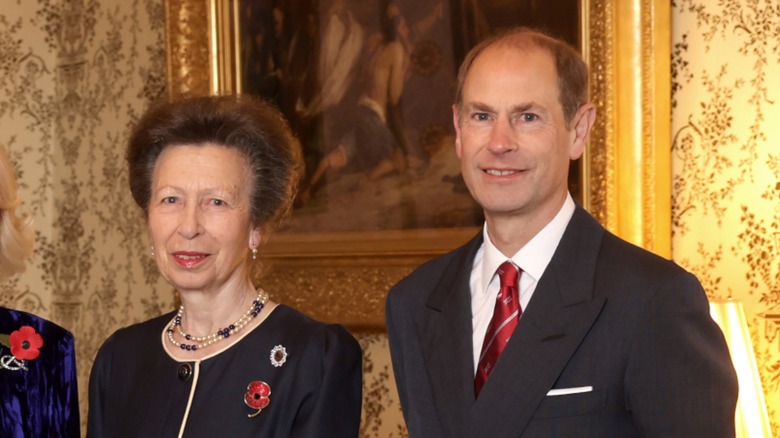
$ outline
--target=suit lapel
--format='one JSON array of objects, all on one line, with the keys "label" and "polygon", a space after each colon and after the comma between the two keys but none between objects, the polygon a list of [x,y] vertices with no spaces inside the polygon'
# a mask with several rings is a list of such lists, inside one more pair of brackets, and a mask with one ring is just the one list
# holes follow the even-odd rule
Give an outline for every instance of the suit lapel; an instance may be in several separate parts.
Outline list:
[{"label": "suit lapel", "polygon": [[519,436],[537,408],[551,388],[599,314],[604,304],[603,299],[593,299],[593,285],[597,256],[604,229],[578,206],[550,263],[546,269],[512,337],[474,406],[471,436]]},{"label": "suit lapel", "polygon": [[445,268],[437,285],[430,296],[426,304],[421,337],[422,349],[430,382],[432,386],[436,407],[445,436],[461,436],[466,426],[465,421],[474,403],[473,380],[473,366],[470,287],[469,282],[473,259],[482,242],[481,233],[456,252],[450,264]]}]

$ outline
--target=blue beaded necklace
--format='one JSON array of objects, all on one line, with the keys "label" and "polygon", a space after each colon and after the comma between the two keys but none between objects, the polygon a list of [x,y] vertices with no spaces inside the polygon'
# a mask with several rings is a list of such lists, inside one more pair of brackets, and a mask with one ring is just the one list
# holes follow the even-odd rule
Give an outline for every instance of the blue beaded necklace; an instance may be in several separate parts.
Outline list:
[{"label": "blue beaded necklace", "polygon": [[[194,336],[183,331],[182,324],[184,305],[182,304],[166,332],[169,340],[173,345],[187,351],[196,351],[210,346],[241,331],[245,326],[261,312],[269,298],[268,293],[261,289],[258,289],[258,296],[252,303],[247,311],[236,321],[232,324],[220,329],[216,332],[202,337]],[[178,333],[181,337],[188,341],[195,341],[196,343],[190,344],[182,342],[178,342],[174,337],[174,332]]]}]

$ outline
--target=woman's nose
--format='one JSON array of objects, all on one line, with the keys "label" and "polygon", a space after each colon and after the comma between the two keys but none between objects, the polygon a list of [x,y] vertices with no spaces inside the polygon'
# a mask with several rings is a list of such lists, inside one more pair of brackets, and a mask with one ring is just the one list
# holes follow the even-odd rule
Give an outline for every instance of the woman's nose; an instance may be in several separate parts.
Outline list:
[{"label": "woman's nose", "polygon": [[191,240],[202,232],[202,227],[199,208],[195,205],[191,205],[182,210],[178,231],[181,236]]}]

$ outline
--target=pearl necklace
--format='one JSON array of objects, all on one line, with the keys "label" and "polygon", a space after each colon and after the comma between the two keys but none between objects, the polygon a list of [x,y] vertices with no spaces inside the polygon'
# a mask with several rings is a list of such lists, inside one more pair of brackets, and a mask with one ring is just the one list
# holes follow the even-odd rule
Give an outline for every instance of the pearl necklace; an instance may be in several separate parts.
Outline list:
[{"label": "pearl necklace", "polygon": [[[269,294],[260,288],[258,295],[249,308],[238,320],[214,333],[201,337],[191,335],[184,332],[181,327],[184,305],[182,304],[166,332],[169,340],[173,345],[188,351],[195,351],[212,345],[239,332],[253,319],[261,312],[269,298]],[[174,331],[188,341],[194,341],[198,344],[192,344],[180,343],[174,339]]]}]

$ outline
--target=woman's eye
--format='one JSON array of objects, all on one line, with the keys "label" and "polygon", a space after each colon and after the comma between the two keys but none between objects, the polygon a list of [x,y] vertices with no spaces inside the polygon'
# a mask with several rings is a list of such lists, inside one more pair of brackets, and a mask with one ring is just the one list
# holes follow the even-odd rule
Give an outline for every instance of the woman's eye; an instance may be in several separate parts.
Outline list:
[{"label": "woman's eye", "polygon": [[168,196],[168,197],[163,198],[163,203],[168,204],[173,204],[177,202],[177,198],[172,196]]},{"label": "woman's eye", "polygon": [[225,205],[225,202],[223,200],[219,199],[213,199],[212,201],[212,205],[216,206],[220,206]]}]

